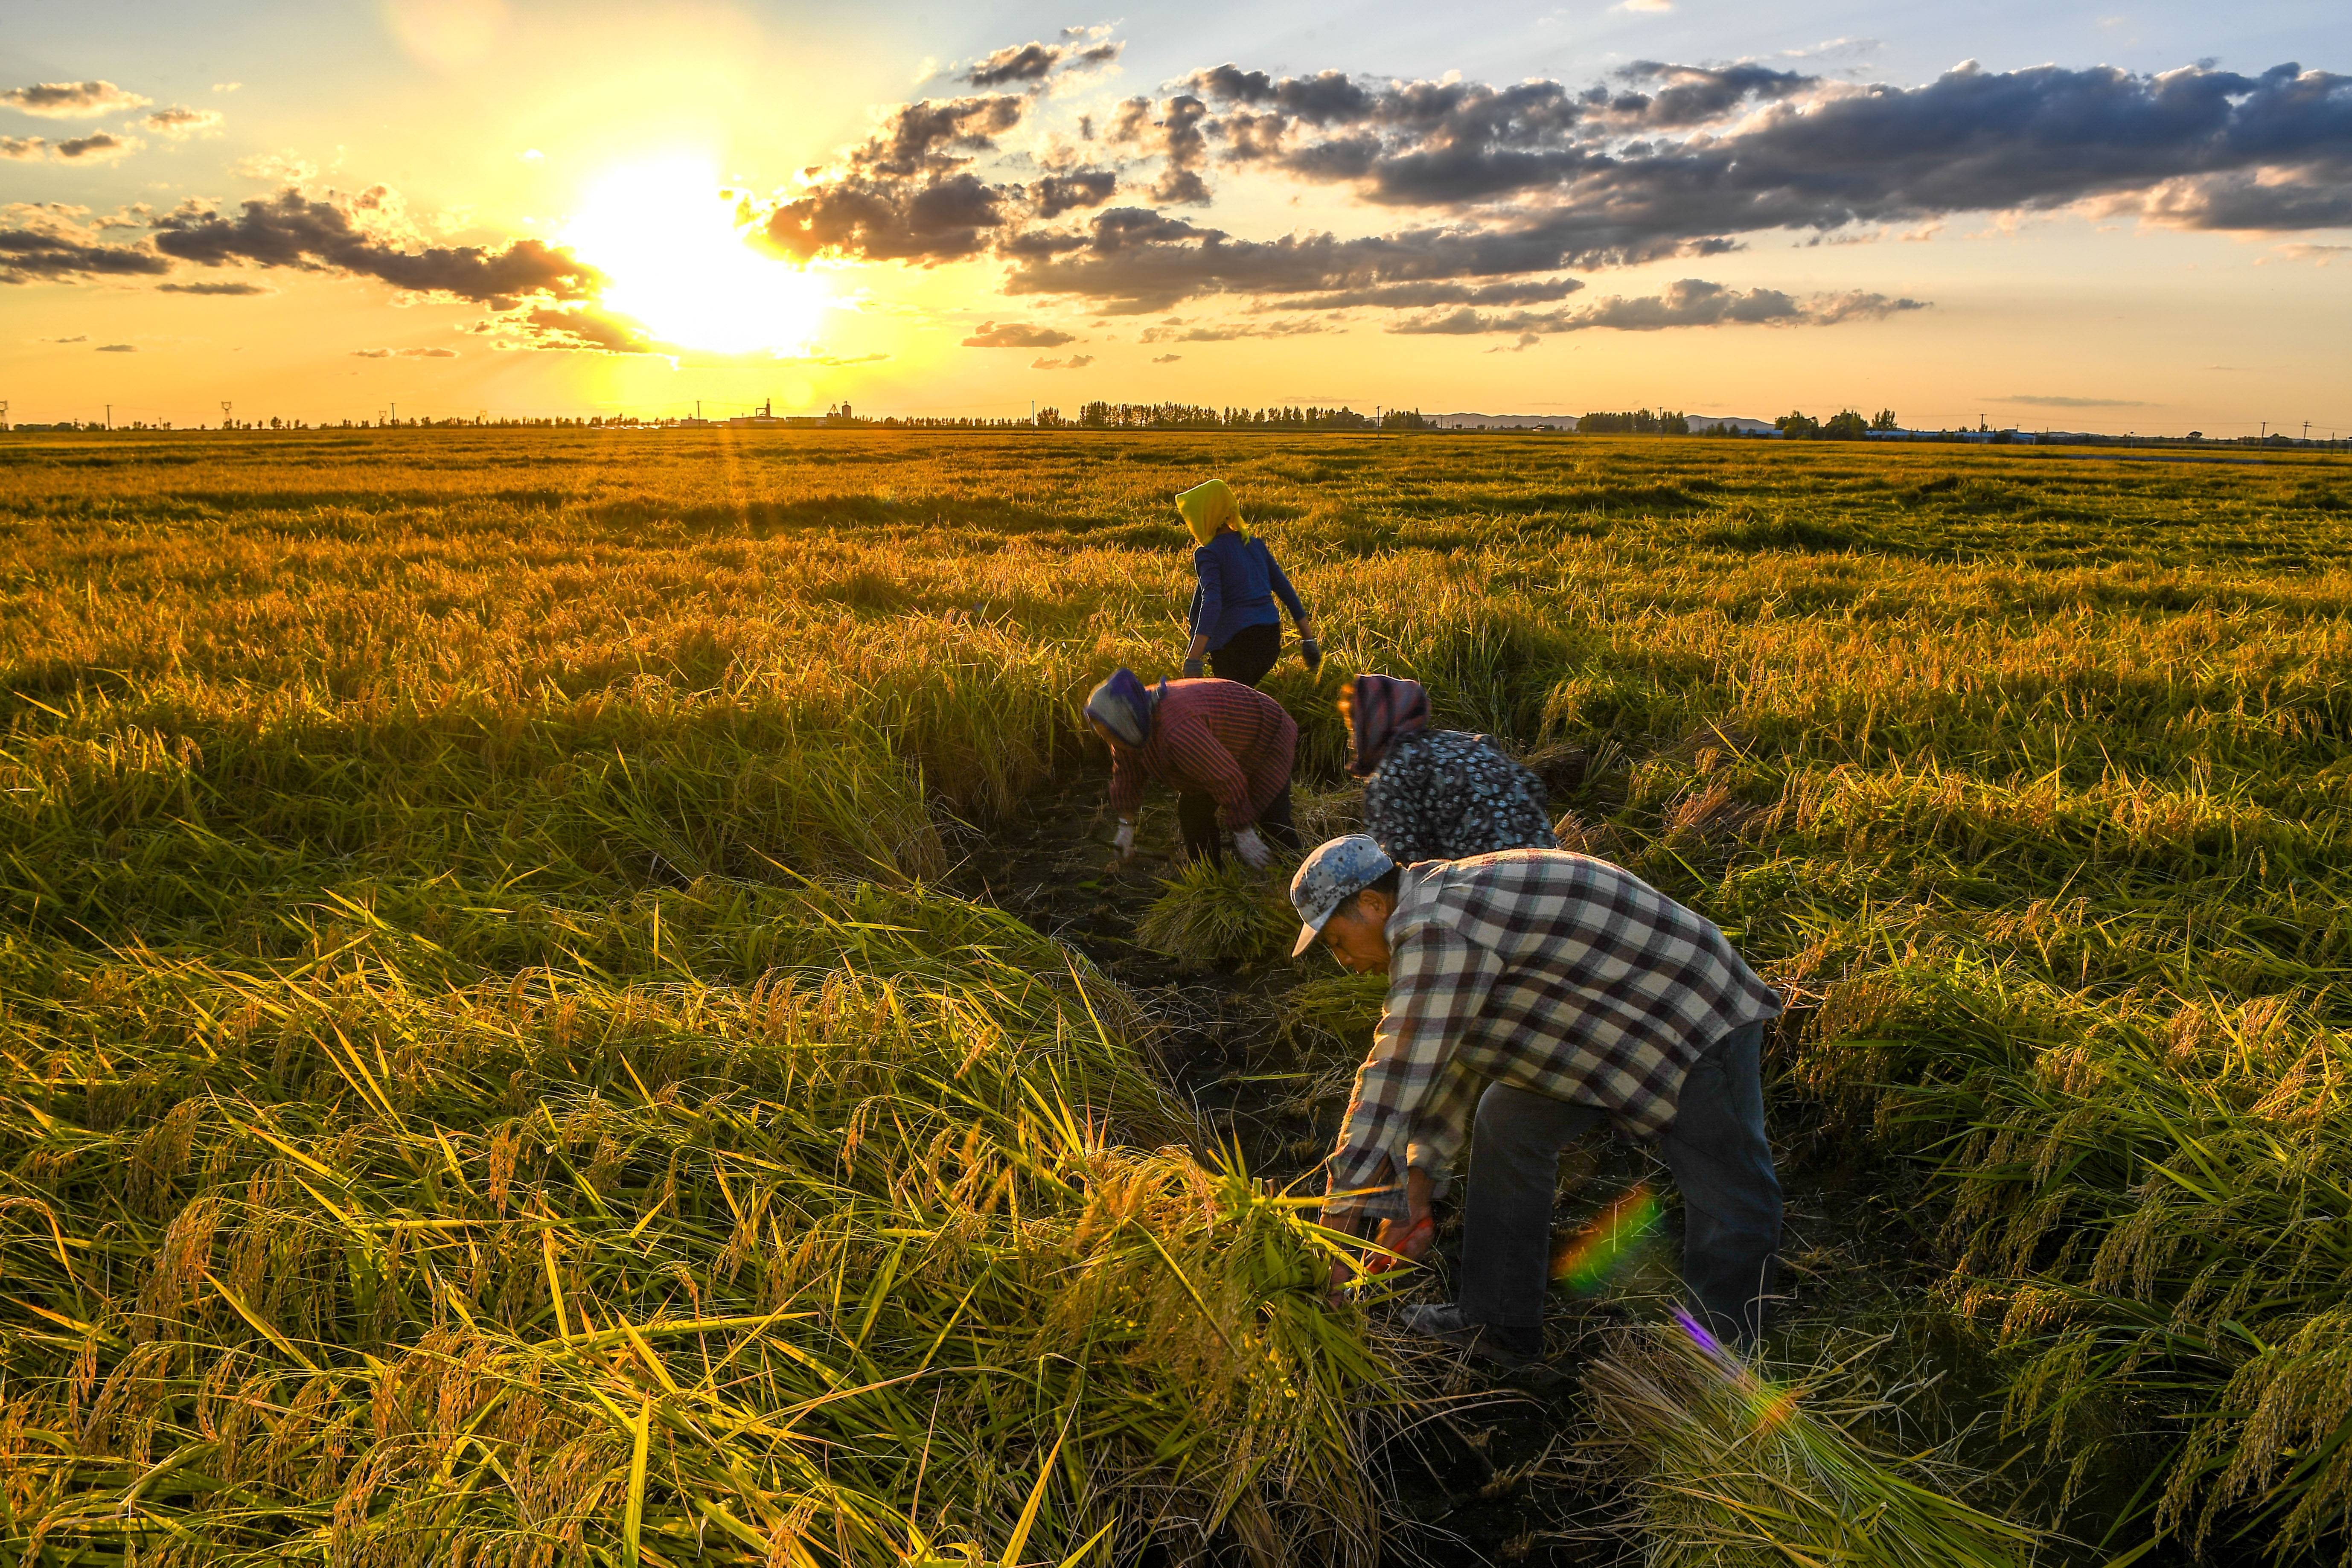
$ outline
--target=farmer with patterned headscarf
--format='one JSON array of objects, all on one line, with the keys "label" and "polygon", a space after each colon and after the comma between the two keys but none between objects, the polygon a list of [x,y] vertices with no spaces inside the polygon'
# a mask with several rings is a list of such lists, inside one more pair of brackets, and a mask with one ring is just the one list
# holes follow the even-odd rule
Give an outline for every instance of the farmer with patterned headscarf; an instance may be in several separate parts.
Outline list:
[{"label": "farmer with patterned headscarf", "polygon": [[1264,542],[1250,534],[1233,492],[1223,480],[1213,479],[1176,496],[1175,506],[1196,542],[1193,562],[1198,581],[1187,620],[1192,635],[1182,670],[1188,679],[1207,673],[1255,688],[1272,668],[1281,648],[1279,598],[1298,627],[1303,659],[1310,671],[1319,667],[1321,653],[1314,622]]},{"label": "farmer with patterned headscarf", "polygon": [[1352,743],[1349,771],[1365,780],[1364,830],[1396,864],[1456,859],[1511,848],[1556,848],[1559,844],[1548,816],[1544,786],[1530,770],[1501,752],[1486,737],[1457,731],[1426,730],[1429,709],[1425,689],[1417,681],[1362,673],[1340,691],[1339,707]]},{"label": "farmer with patterned headscarf", "polygon": [[1113,752],[1109,802],[1119,821],[1115,840],[1121,864],[1133,858],[1136,821],[1147,781],[1156,780],[1177,790],[1179,822],[1187,856],[1219,862],[1223,852],[1221,829],[1233,835],[1234,852],[1253,868],[1269,864],[1273,846],[1296,852],[1289,787],[1297,727],[1279,702],[1238,682],[1212,679],[1163,681],[1150,689],[1124,667],[1095,689],[1085,706],[1089,724]]}]

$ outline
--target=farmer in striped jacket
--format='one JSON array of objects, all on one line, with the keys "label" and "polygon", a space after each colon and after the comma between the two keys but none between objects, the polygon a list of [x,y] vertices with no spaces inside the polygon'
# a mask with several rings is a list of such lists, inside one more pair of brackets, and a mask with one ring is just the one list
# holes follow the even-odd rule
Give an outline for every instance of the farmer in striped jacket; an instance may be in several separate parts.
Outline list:
[{"label": "farmer in striped jacket", "polygon": [[1234,852],[1253,868],[1269,864],[1273,847],[1296,852],[1289,785],[1297,736],[1296,723],[1276,700],[1238,682],[1212,679],[1163,681],[1150,689],[1124,667],[1095,689],[1085,708],[1090,725],[1110,746],[1113,761],[1108,802],[1119,820],[1115,840],[1122,864],[1133,857],[1136,819],[1148,780],[1155,780],[1178,791],[1178,812],[1186,856],[1218,862],[1223,858],[1221,830],[1233,834]]},{"label": "farmer in striped jacket", "polygon": [[1521,849],[1399,867],[1367,836],[1328,841],[1299,867],[1290,894],[1304,924],[1296,953],[1320,940],[1347,969],[1390,975],[1385,1005],[1329,1163],[1324,1224],[1360,1236],[1381,1219],[1381,1242],[1411,1258],[1428,1247],[1431,1196],[1466,1141],[1469,1156],[1456,1302],[1407,1308],[1408,1326],[1511,1364],[1540,1357],[1559,1155],[1605,1120],[1656,1149],[1679,1188],[1686,1215],[1683,1277],[1702,1321],[1720,1338],[1751,1347],[1759,1334],[1777,1254],[1782,1203],[1765,1129],[1759,1058],[1766,1026],[1781,1003],[1713,924],[1613,864],[1561,850]]}]

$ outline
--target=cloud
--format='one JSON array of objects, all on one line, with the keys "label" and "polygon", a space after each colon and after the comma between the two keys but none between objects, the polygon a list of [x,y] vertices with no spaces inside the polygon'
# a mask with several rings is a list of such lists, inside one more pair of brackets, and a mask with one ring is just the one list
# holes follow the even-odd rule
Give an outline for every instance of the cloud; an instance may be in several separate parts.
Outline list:
[{"label": "cloud", "polygon": [[886,353],[876,352],[854,356],[820,356],[812,363],[827,367],[844,367],[888,360],[891,356]]},{"label": "cloud", "polygon": [[191,295],[224,297],[243,297],[270,295],[278,292],[275,288],[249,281],[202,280],[192,282],[165,282],[156,286],[156,291]]},{"label": "cloud", "polygon": [[1671,12],[1674,8],[1673,0],[1620,0],[1620,4],[1612,8],[1628,12],[1658,14]]},{"label": "cloud", "polygon": [[851,150],[810,186],[809,194],[774,208],[763,227],[767,241],[786,254],[803,260],[824,253],[932,263],[971,256],[985,248],[993,231],[1005,222],[1013,188],[987,184],[964,169],[977,154],[996,149],[996,139],[1020,124],[1029,101],[1019,95],[995,95],[908,104],[885,116],[866,142]]},{"label": "cloud", "polygon": [[1040,218],[1052,219],[1070,210],[1097,206],[1109,198],[1117,189],[1118,176],[1112,170],[1081,169],[1044,176],[1029,187],[1029,195]]},{"label": "cloud", "polygon": [[54,156],[60,161],[98,163],[111,162],[137,152],[144,146],[143,140],[135,136],[124,137],[102,131],[86,136],[61,141],[54,145]]},{"label": "cloud", "polygon": [[0,157],[18,161],[44,161],[100,163],[110,162],[139,151],[145,143],[138,137],[121,137],[110,132],[100,132],[52,143],[40,137],[20,138],[0,136]]},{"label": "cloud", "polygon": [[1094,363],[1094,355],[1075,355],[1066,359],[1040,357],[1032,361],[1030,368],[1034,370],[1082,369]]},{"label": "cloud", "polygon": [[33,341],[58,344],[70,344],[87,342],[87,334],[77,334],[71,336],[53,338],[37,339]]},{"label": "cloud", "polygon": [[1505,306],[1554,302],[1587,286],[1575,279],[1549,279],[1522,282],[1477,285],[1445,282],[1392,284],[1332,291],[1298,299],[1270,301],[1259,309],[1324,310],[1366,307],[1392,309],[1423,308],[1440,305]]},{"label": "cloud", "polygon": [[499,333],[522,347],[546,351],[638,354],[657,353],[656,344],[642,328],[625,320],[586,307],[538,307],[482,323],[484,329]]},{"label": "cloud", "polygon": [[593,293],[602,276],[568,252],[527,238],[495,250],[480,247],[405,247],[405,237],[373,231],[363,220],[396,210],[397,197],[381,185],[347,198],[314,199],[289,186],[271,197],[246,200],[234,217],[194,203],[155,219],[154,246],[165,256],[211,268],[239,263],[373,278],[411,292],[444,294],[506,309],[532,297],[575,300]]},{"label": "cloud", "polygon": [[1989,398],[1990,402],[2065,409],[2131,408],[2159,406],[2154,404],[2137,400],[2034,395],[2011,395]]},{"label": "cloud", "polygon": [[976,332],[961,341],[961,346],[980,348],[1050,348],[1077,341],[1074,335],[1058,330],[1016,322],[1007,322],[1000,325],[992,321],[983,322]]},{"label": "cloud", "polygon": [[444,359],[458,357],[458,351],[442,347],[407,347],[404,348],[383,348],[352,351],[352,356],[374,359],[401,358],[421,358]]},{"label": "cloud", "polygon": [[141,123],[147,129],[174,139],[180,139],[217,129],[224,121],[225,116],[218,111],[195,110],[182,106],[174,106],[148,114]]},{"label": "cloud", "polygon": [[1206,342],[1319,334],[1342,330],[1317,321],[1261,321],[1178,328],[1181,323],[1169,323],[1145,330],[1139,339],[1143,342]]},{"label": "cloud", "polygon": [[[1165,91],[1075,115],[1076,141],[1042,123],[1055,101],[1040,89],[1069,38],[1000,48],[962,73],[968,83],[1021,89],[899,104],[767,218],[768,240],[787,254],[932,263],[992,256],[1007,264],[1007,294],[1070,296],[1106,314],[1158,313],[1184,300],[1234,295],[1263,308],[1501,311],[1557,303],[1575,288],[1562,272],[1721,255],[1762,236],[1922,235],[1958,215],[2086,209],[2179,227],[2281,233],[2352,224],[2352,78],[2289,65],[2249,76],[2201,64],[2158,73],[2051,65],[2000,73],[1969,62],[1920,85],[1854,81],[1780,64],[1636,61],[1596,82],[1383,79],[1328,70],[1285,76],[1228,63],[1178,75]],[[1178,218],[1171,209],[1209,205],[1232,178],[1275,180],[1321,191],[1328,229],[1253,234]],[[1461,298],[1474,289],[1525,289],[1522,299]],[[1071,169],[1066,148],[1084,143],[1087,168]],[[1843,39],[1813,53],[1866,47]]]},{"label": "cloud", "polygon": [[1487,353],[1522,353],[1539,344],[1542,340],[1539,334],[1532,332],[1521,332],[1513,344],[1497,346],[1486,350]]},{"label": "cloud", "polygon": [[1168,353],[1153,357],[1150,363],[1156,364],[1162,364],[1179,362],[1183,356],[1174,353]]},{"label": "cloud", "polygon": [[127,91],[104,79],[78,82],[45,83],[0,90],[0,102],[27,114],[55,118],[89,118],[147,107],[152,100]]},{"label": "cloud", "polygon": [[260,181],[279,187],[308,184],[319,175],[318,166],[290,149],[276,153],[251,155],[230,164],[230,173],[243,178]]},{"label": "cloud", "polygon": [[228,94],[239,90],[244,84],[238,81],[212,83],[211,90],[216,93]]},{"label": "cloud", "polygon": [[13,203],[6,210],[7,226],[0,227],[0,284],[22,284],[38,281],[76,281],[97,278],[151,277],[168,273],[171,262],[144,245],[119,245],[104,242],[100,229],[75,221],[86,209]]},{"label": "cloud", "polygon": [[1509,331],[1525,336],[1599,329],[1642,331],[1680,327],[1738,325],[1831,325],[1929,308],[1925,301],[1860,292],[1816,295],[1802,301],[1780,290],[1760,288],[1743,291],[1703,279],[1682,279],[1670,284],[1658,295],[1631,298],[1614,296],[1575,310],[1490,313],[1465,307],[1445,313],[1400,320],[1387,330],[1407,335],[1470,335]]},{"label": "cloud", "polygon": [[1034,41],[997,49],[968,69],[961,79],[978,89],[1041,83],[1059,67],[1074,70],[1107,66],[1117,60],[1123,46],[1116,42],[1101,42],[1082,47],[1069,43],[1048,45]]},{"label": "cloud", "polygon": [[2352,258],[2352,245],[2291,243],[2278,246],[2272,255],[2257,258],[2257,266],[2273,259],[2309,261],[2317,266],[2326,267],[2339,259]]},{"label": "cloud", "polygon": [[112,343],[99,346],[94,352],[109,353],[127,353],[139,352],[135,345],[127,343]]}]

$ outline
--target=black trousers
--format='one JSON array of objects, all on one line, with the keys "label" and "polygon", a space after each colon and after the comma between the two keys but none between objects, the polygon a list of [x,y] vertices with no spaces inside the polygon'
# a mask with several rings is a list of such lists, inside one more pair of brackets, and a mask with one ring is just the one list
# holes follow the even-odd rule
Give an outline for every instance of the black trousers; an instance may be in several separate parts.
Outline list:
[{"label": "black trousers", "polygon": [[[1773,1295],[1783,1205],[1766,1131],[1759,1065],[1764,1025],[1746,1025],[1717,1043],[1693,1065],[1680,1092],[1675,1122],[1658,1146],[1683,1199],[1685,1212],[1684,1282],[1708,1325],[1720,1338],[1750,1349],[1761,1334],[1766,1300]],[[1496,1082],[1488,1085],[1476,1107],[1471,1141],[1458,1302],[1463,1317],[1538,1345],[1547,1292],[1554,1198],[1561,1152],[1605,1121],[1602,1110]]]},{"label": "black trousers", "polygon": [[[1203,793],[1186,791],[1178,793],[1178,817],[1186,858],[1205,859],[1213,865],[1222,863],[1223,847],[1214,798]],[[1297,854],[1300,841],[1293,820],[1290,790],[1287,783],[1255,825],[1270,845],[1286,853]]]},{"label": "black trousers", "polygon": [[1281,649],[1281,627],[1278,621],[1241,628],[1223,646],[1211,650],[1207,658],[1212,676],[1255,688],[1276,664]]}]

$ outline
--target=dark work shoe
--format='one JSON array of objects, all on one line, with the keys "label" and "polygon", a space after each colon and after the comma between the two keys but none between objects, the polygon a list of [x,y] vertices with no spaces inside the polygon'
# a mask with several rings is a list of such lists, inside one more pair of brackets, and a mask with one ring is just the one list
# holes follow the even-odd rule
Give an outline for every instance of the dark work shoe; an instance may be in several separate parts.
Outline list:
[{"label": "dark work shoe", "polygon": [[1402,1309],[1402,1321],[1411,1331],[1446,1342],[1492,1363],[1515,1371],[1542,1364],[1542,1333],[1540,1328],[1509,1326],[1473,1322],[1465,1319],[1456,1304],[1412,1304]]}]

